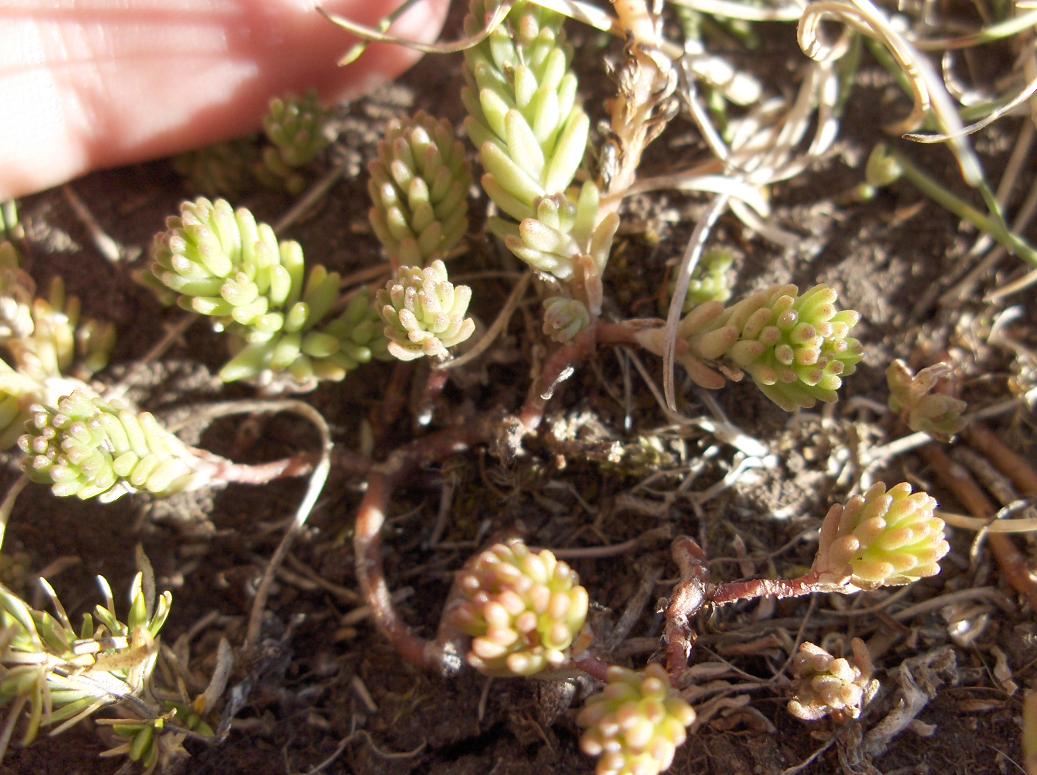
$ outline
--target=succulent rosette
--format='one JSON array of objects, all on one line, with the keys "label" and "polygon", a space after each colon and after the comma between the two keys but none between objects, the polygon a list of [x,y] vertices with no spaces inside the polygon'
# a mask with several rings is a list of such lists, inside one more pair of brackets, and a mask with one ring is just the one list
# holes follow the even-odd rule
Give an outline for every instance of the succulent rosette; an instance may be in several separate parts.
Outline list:
[{"label": "succulent rosette", "polygon": [[405,361],[427,356],[443,359],[448,356],[448,348],[467,340],[475,330],[474,320],[465,316],[471,296],[471,289],[467,286],[454,284],[449,281],[446,268],[442,261],[436,259],[428,267],[402,266],[377,294],[375,303],[384,323],[384,333],[388,341],[388,350],[391,355]]},{"label": "succulent rosette", "polygon": [[[386,347],[377,313],[365,293],[358,294],[347,304],[342,295],[342,277],[318,264],[307,270],[301,244],[290,240],[279,241],[270,226],[259,222],[244,208],[233,209],[227,201],[201,198],[181,204],[180,215],[167,219],[166,228],[153,239],[151,271],[154,281],[173,293],[180,307],[211,318],[215,328],[228,332],[233,357],[219,373],[224,382],[257,378],[270,383],[275,375],[284,374],[290,379],[286,387],[313,388],[318,380],[340,380],[361,364],[383,355]],[[337,308],[346,308],[333,318]]]},{"label": "succulent rosette", "polygon": [[852,642],[853,654],[851,658],[836,658],[824,649],[810,642],[803,642],[792,659],[790,667],[793,677],[793,696],[788,705],[789,713],[803,720],[812,721],[831,715],[838,722],[859,718],[864,707],[874,696],[878,688],[878,682],[872,678],[873,667],[865,643],[856,637]]},{"label": "succulent rosette", "polygon": [[569,341],[589,325],[590,317],[589,311],[584,303],[576,299],[556,296],[544,300],[544,319],[543,330],[552,340],[563,343]]},{"label": "succulent rosette", "polygon": [[862,495],[854,496],[844,505],[833,505],[825,517],[820,530],[818,551],[812,567],[822,583],[840,585],[849,589],[873,589],[886,585],[903,585],[940,572],[939,562],[950,549],[944,535],[944,521],[935,516],[936,500],[923,491],[913,493],[909,484],[901,483],[887,490],[882,482],[875,484]]},{"label": "succulent rosette", "polygon": [[19,438],[19,447],[26,453],[25,471],[32,480],[50,485],[54,494],[60,497],[97,498],[102,502],[110,502],[128,493],[146,491],[159,497],[189,489],[197,484],[197,460],[186,445],[162,426],[150,413],[115,407],[98,397],[82,391],[77,391],[57,401],[57,407],[33,406],[27,433]]},{"label": "succulent rosette", "polygon": [[483,673],[496,676],[528,676],[562,666],[585,623],[589,602],[588,593],[578,582],[578,575],[565,563],[560,561],[549,551],[532,552],[521,540],[513,539],[481,552],[460,572],[457,587],[460,597],[448,613],[448,622],[473,638],[467,660],[471,666]]},{"label": "succulent rosette", "polygon": [[253,165],[253,170],[257,179],[266,186],[298,195],[305,188],[307,177],[300,171],[312,162],[327,148],[331,140],[326,131],[328,115],[320,105],[315,92],[311,91],[301,98],[291,95],[284,98],[275,98],[270,101],[267,113],[263,120],[264,133],[270,144],[261,149],[261,162]]},{"label": "succulent rosette", "polygon": [[600,757],[596,769],[597,775],[655,775],[667,769],[672,763],[676,750],[686,740],[686,728],[695,721],[695,711],[671,686],[665,670],[659,664],[651,664],[642,672],[615,666],[608,668],[607,682],[603,691],[590,697],[577,717],[577,723],[586,730],[580,739],[581,749],[588,755]]},{"label": "succulent rosette", "polygon": [[[786,411],[815,406],[817,401],[834,402],[844,377],[853,373],[863,356],[860,342],[849,334],[860,318],[856,311],[836,309],[836,292],[822,283],[799,295],[796,285],[776,285],[757,292],[728,307],[714,300],[694,307],[680,322],[678,334],[682,344],[678,357],[695,383],[710,389],[721,388],[727,380],[709,364],[719,361],[747,373],[766,396]],[[663,328],[640,331],[636,338],[649,350],[661,354],[665,345]]]},{"label": "succulent rosette", "polygon": [[921,370],[916,375],[903,360],[892,361],[886,372],[887,382],[890,392],[889,404],[891,409],[899,414],[913,431],[926,432],[938,440],[947,441],[964,427],[965,421],[962,415],[968,405],[963,401],[935,390],[939,382],[951,374],[952,368],[948,363],[937,363]]},{"label": "succulent rosette", "polygon": [[368,187],[373,206],[369,212],[369,220],[376,235],[392,261],[399,265],[423,265],[444,255],[458,244],[467,230],[467,194],[472,180],[462,145],[449,122],[436,119],[423,111],[410,118],[391,122],[385,138],[379,143],[378,156],[368,166],[370,177]]}]

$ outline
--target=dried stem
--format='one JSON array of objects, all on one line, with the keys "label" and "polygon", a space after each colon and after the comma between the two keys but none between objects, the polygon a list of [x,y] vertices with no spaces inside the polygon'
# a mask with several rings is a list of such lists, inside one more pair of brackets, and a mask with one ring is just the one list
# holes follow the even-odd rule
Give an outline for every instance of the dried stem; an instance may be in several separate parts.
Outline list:
[{"label": "dried stem", "polygon": [[969,444],[992,461],[1002,473],[1009,477],[1025,497],[1037,497],[1037,473],[1026,459],[1009,448],[987,427],[979,423],[971,423],[962,434]]},{"label": "dried stem", "polygon": [[[322,415],[307,403],[294,400],[282,400],[261,403],[254,411],[286,411],[294,413],[308,420],[318,431],[321,441],[319,460],[313,468],[307,488],[290,525],[263,572],[253,602],[248,621],[244,650],[251,653],[256,647],[261,630],[262,618],[275,574],[310,515],[329,475],[333,444],[328,426]],[[229,406],[216,405],[208,410],[214,417],[226,412]],[[239,405],[250,402],[234,402]]]},{"label": "dried stem", "polygon": [[616,72],[617,95],[606,104],[609,111],[612,136],[609,141],[616,154],[611,167],[603,165],[602,174],[606,194],[599,217],[618,210],[621,199],[636,181],[638,168],[644,150],[662,131],[669,120],[676,112],[676,102],[672,99],[677,83],[676,70],[672,61],[663,51],[664,46],[659,29],[659,20],[650,13],[644,0],[612,0],[618,23],[627,36],[625,59]]},{"label": "dried stem", "polygon": [[[997,510],[964,468],[951,460],[941,449],[931,445],[923,448],[919,451],[941,480],[956,496],[973,516],[988,520],[995,518]],[[998,533],[988,533],[987,540],[1003,574],[1009,585],[1025,598],[1032,610],[1037,611],[1037,587],[1031,579],[1026,559],[1009,535]]]},{"label": "dried stem", "polygon": [[384,573],[381,549],[381,535],[392,493],[396,486],[410,477],[420,466],[439,461],[450,455],[466,451],[470,446],[489,440],[499,423],[499,417],[487,414],[472,422],[418,439],[393,452],[385,462],[375,467],[368,478],[368,489],[357,511],[354,541],[356,571],[363,595],[377,626],[403,657],[416,666],[443,675],[455,674],[462,668],[462,661],[452,646],[441,641],[429,641],[413,633],[396,611]]},{"label": "dried stem", "polygon": [[691,619],[701,608],[707,600],[709,589],[709,571],[705,561],[705,553],[696,541],[687,536],[677,536],[671,547],[672,556],[680,571],[681,579],[675,587],[665,613],[666,622],[664,636],[667,643],[666,654],[666,668],[674,680],[687,666],[694,638],[691,627]]},{"label": "dried stem", "polygon": [[655,43],[658,36],[655,24],[644,0],[612,0],[613,5],[619,25],[627,34],[639,41]]}]

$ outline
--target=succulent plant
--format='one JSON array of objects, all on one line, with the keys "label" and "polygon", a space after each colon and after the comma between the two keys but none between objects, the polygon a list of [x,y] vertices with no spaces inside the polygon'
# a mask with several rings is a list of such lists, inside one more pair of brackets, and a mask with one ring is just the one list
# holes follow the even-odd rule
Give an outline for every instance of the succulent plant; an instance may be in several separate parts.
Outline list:
[{"label": "succulent plant", "polygon": [[[570,68],[572,50],[564,38],[563,16],[528,2],[517,2],[499,27],[486,40],[466,51],[466,86],[461,95],[468,112],[465,127],[486,171],[480,183],[501,214],[490,219],[488,226],[514,254],[535,269],[562,280],[583,279],[577,275],[599,276],[605,265],[618,224],[617,214],[599,212],[599,193],[596,185],[588,181],[577,194],[569,190],[585,155],[590,121],[577,100],[577,78]],[[464,28],[471,34],[479,31],[492,5],[486,0],[473,0]],[[590,306],[597,315],[596,301]]]},{"label": "succulent plant", "polygon": [[499,676],[528,676],[563,665],[585,622],[589,601],[586,590],[578,584],[577,573],[547,550],[534,553],[521,540],[514,539],[496,545],[474,557],[460,573],[456,585],[461,596],[446,615],[449,622],[473,638],[467,659],[470,665],[484,674]]},{"label": "succulent plant", "polygon": [[253,169],[259,162],[260,152],[254,137],[245,137],[218,143],[178,155],[171,160],[174,170],[187,179],[193,193],[198,193],[210,196],[239,196],[254,185]]},{"label": "succulent plant", "polygon": [[904,361],[898,359],[892,362],[886,372],[887,382],[890,392],[889,404],[892,410],[898,413],[913,431],[926,432],[938,440],[947,441],[964,427],[965,422],[962,415],[967,407],[965,402],[952,396],[933,391],[939,381],[950,375],[952,367],[945,363],[937,363],[914,374]]},{"label": "succulent plant", "polygon": [[18,267],[18,255],[11,243],[3,241],[0,245],[0,345],[10,354],[13,365],[0,358],[0,448],[5,449],[13,445],[23,430],[30,406],[35,402],[50,400],[84,383],[79,380],[89,377],[107,364],[115,339],[115,326],[81,316],[81,304],[76,296],[67,296],[62,278],[56,277],[50,282],[48,298],[34,298],[35,282]]},{"label": "succulent plant", "polygon": [[875,484],[862,495],[854,496],[844,505],[833,505],[825,517],[820,530],[818,550],[812,568],[822,583],[837,585],[849,591],[856,589],[873,589],[886,585],[903,585],[940,572],[939,560],[950,550],[944,535],[944,521],[934,515],[936,500],[924,492],[912,493],[909,483],[901,483],[887,490],[882,482]]},{"label": "succulent plant", "polygon": [[[523,0],[517,1],[501,25],[485,40],[465,51],[466,86],[461,94],[469,115],[464,127],[477,148],[486,171],[482,185],[501,210],[518,221],[535,216],[535,200],[566,191],[583,159],[590,121],[577,100],[577,78],[570,68],[572,49],[565,39],[562,16]],[[496,5],[490,0],[474,0],[464,22],[466,33],[475,34],[483,27],[487,14]]]},{"label": "succulent plant", "polygon": [[475,330],[474,320],[464,317],[471,297],[471,288],[463,285],[454,286],[448,279],[446,267],[441,260],[434,260],[428,267],[402,266],[377,294],[375,302],[385,325],[384,333],[388,341],[388,351],[396,358],[406,361],[425,356],[447,358],[449,348],[468,339]]},{"label": "succulent plant", "polygon": [[291,95],[271,99],[263,124],[264,133],[268,139],[278,150],[280,156],[287,166],[298,167],[311,163],[331,142],[324,129],[327,119],[327,113],[320,105],[316,92],[311,90],[301,97]]},{"label": "succulent plant", "polygon": [[299,171],[315,160],[331,142],[326,132],[327,114],[320,105],[316,93],[312,91],[300,98],[295,96],[276,97],[271,100],[263,122],[264,133],[270,144],[263,148],[261,154],[261,163],[254,165],[255,176],[265,185],[272,188],[283,189],[292,194],[299,194],[306,185],[306,176]]},{"label": "succulent plant", "polygon": [[858,638],[853,638],[852,643],[853,655],[850,659],[834,657],[824,649],[810,642],[801,643],[798,651],[792,658],[790,667],[793,677],[793,696],[788,705],[789,712],[795,717],[808,721],[814,721],[830,714],[839,723],[859,717],[863,709],[876,693],[879,685],[872,677],[873,669],[866,645]]},{"label": "succulent plant", "polygon": [[[250,343],[248,337],[232,337],[231,346],[234,356],[220,371],[220,378],[225,382],[262,377],[267,374],[286,373],[297,387],[309,388],[318,380],[340,381],[360,366],[374,359],[383,360],[388,358],[387,342],[382,332],[382,322],[367,290],[363,289],[354,295],[341,314],[329,321],[316,314],[322,310],[321,284],[334,285],[337,293],[339,279],[336,273],[326,274],[320,265],[311,271],[302,300],[294,305],[286,317],[284,331],[278,336]],[[311,325],[313,320],[320,320],[319,325]],[[292,320],[292,313],[297,311],[298,317]]]},{"label": "succulent plant", "polygon": [[89,377],[106,366],[115,342],[115,329],[112,324],[81,316],[81,304],[78,297],[68,295],[61,277],[54,277],[50,284],[48,298],[35,298],[32,305],[33,333],[28,337],[8,340],[5,345],[14,355],[19,371],[40,380],[69,375],[79,378]]},{"label": "succulent plant", "polygon": [[569,341],[589,325],[590,315],[585,304],[579,300],[557,296],[553,296],[544,301],[544,322],[543,329],[545,334],[555,341],[563,343]]},{"label": "succulent plant", "polygon": [[836,292],[826,285],[818,285],[799,295],[795,286],[789,285],[763,291],[729,308],[725,322],[739,330],[738,339],[724,356],[746,371],[769,398],[787,410],[800,406],[809,407],[817,400],[834,401],[843,376],[852,374],[862,357],[860,343],[848,335],[859,319],[859,314],[853,310],[836,311]]},{"label": "succulent plant", "polygon": [[491,219],[490,228],[501,238],[512,253],[535,269],[563,280],[570,280],[580,274],[601,275],[608,260],[612,242],[619,224],[618,214],[613,213],[599,219],[599,191],[593,183],[587,182],[583,186],[575,203],[562,193],[537,199],[534,217],[526,218],[516,225],[500,219]]},{"label": "succulent plant", "polygon": [[369,163],[369,191],[373,205],[369,212],[369,220],[376,235],[395,265],[424,265],[436,258],[441,258],[460,242],[467,230],[467,197],[471,176],[462,145],[449,122],[436,119],[423,111],[405,120],[390,122],[385,139],[379,143],[378,157]]},{"label": "succulent plant", "polygon": [[682,308],[685,315],[696,307],[709,301],[726,302],[731,298],[731,280],[729,270],[735,258],[728,250],[714,248],[706,251],[691,278]]},{"label": "succulent plant", "polygon": [[[53,603],[56,616],[32,608],[13,592],[0,584],[0,626],[5,634],[0,652],[0,705],[7,705],[16,715],[28,707],[22,741],[25,746],[34,740],[41,726],[57,726],[52,735],[84,719],[98,709],[146,693],[159,651],[159,633],[170,611],[171,595],[167,591],[155,598],[153,573],[145,560],[131,587],[131,606],[125,622],[118,619],[110,586],[105,579],[98,577],[106,603],[95,607],[93,615],[86,615],[79,630],[73,627],[50,585],[40,580]],[[1,759],[8,736],[0,744]]]},{"label": "succulent plant", "polygon": [[55,409],[41,404],[33,406],[27,432],[18,439],[19,446],[26,454],[25,471],[34,481],[51,485],[52,492],[59,497],[97,498],[102,502],[110,502],[125,494],[143,490],[157,496],[164,496],[192,488],[199,483],[197,459],[179,439],[161,426],[151,413],[116,408],[96,396],[78,390],[59,400]]},{"label": "succulent plant", "polygon": [[[723,361],[746,372],[767,397],[786,411],[812,407],[818,401],[833,402],[844,377],[853,373],[862,356],[861,344],[848,334],[860,318],[853,310],[836,311],[836,292],[825,285],[818,285],[799,295],[796,285],[777,285],[757,292],[729,307],[716,302],[707,302],[696,307],[680,321],[679,334],[683,349],[677,355],[693,380],[704,388],[717,389],[725,384],[725,378],[707,364],[712,361]],[[655,328],[638,332],[637,339],[649,350],[662,355],[664,343],[663,329]]]},{"label": "succulent plant", "polygon": [[220,325],[234,324],[269,334],[277,331],[283,324],[284,314],[276,311],[285,305],[292,290],[300,284],[303,270],[301,250],[296,242],[279,242],[270,226],[256,222],[251,213],[243,208],[234,211],[226,200],[200,198],[181,204],[179,215],[166,219],[166,229],[155,236],[152,246],[152,272],[163,285],[178,294],[178,304],[184,309],[215,318]]},{"label": "succulent plant", "polygon": [[10,339],[23,339],[32,335],[34,328],[31,309],[35,288],[35,284],[31,277],[20,268],[18,254],[13,244],[5,240],[0,242],[0,344]]},{"label": "succulent plant", "polygon": [[615,666],[609,666],[606,685],[603,691],[590,697],[577,717],[577,723],[587,729],[580,739],[581,749],[588,755],[600,757],[596,770],[597,775],[656,775],[671,766],[676,749],[686,740],[686,729],[695,719],[694,709],[671,687],[666,671],[659,664],[651,664],[642,672]]},{"label": "succulent plant", "polygon": [[336,319],[328,319],[341,300],[341,276],[316,264],[306,276],[302,247],[295,241],[278,241],[271,227],[257,222],[247,209],[233,210],[225,200],[199,199],[181,204],[180,215],[167,219],[167,228],[153,239],[151,271],[157,281],[176,294],[180,307],[213,318],[217,328],[228,331],[234,357],[219,373],[223,381],[231,381],[285,373],[300,387],[311,387],[319,379],[340,380],[358,365],[385,354],[385,347],[376,314],[366,296],[359,294]]}]

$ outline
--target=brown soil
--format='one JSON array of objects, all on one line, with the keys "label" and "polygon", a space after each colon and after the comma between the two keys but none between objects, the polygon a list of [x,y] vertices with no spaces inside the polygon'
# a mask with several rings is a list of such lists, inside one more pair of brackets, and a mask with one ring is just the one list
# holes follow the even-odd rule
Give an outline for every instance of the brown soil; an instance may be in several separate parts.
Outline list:
[{"label": "brown soil", "polygon": [[[708,550],[714,579],[790,574],[810,563],[818,518],[854,484],[855,456],[904,434],[892,420],[871,408],[887,401],[883,372],[890,358],[950,354],[961,370],[960,390],[978,406],[1004,399],[1037,342],[1033,306],[1014,296],[1024,311],[1006,332],[1022,349],[1016,354],[985,339],[1002,308],[983,304],[982,295],[1022,269],[1011,257],[990,272],[967,301],[942,306],[938,297],[975,263],[965,254],[977,235],[904,183],[865,205],[834,202],[856,183],[879,126],[906,105],[882,71],[870,64],[850,102],[841,140],[823,164],[772,192],[776,221],[824,242],[816,257],[778,250],[725,217],[713,241],[739,251],[737,294],[769,282],[829,283],[862,314],[866,360],[835,408],[788,417],[743,383],[715,395],[733,422],[777,453],[777,466],[748,472],[702,504],[694,498],[733,470],[736,452],[705,432],[670,427],[622,350],[603,350],[557,393],[547,420],[571,431],[571,442],[530,439],[523,456],[504,462],[483,447],[450,459],[396,496],[384,542],[390,586],[410,591],[399,607],[411,626],[432,634],[454,570],[492,535],[519,530],[540,546],[571,547],[621,543],[662,525],[696,537]],[[970,534],[956,530],[942,576],[916,584],[883,611],[853,616],[851,609],[874,609],[890,592],[731,607],[701,618],[693,663],[730,663],[726,694],[749,701],[721,712],[691,735],[670,772],[771,775],[802,764],[801,773],[1020,773],[1021,696],[1037,661],[1037,626],[1004,582],[984,543],[970,565]],[[305,570],[354,591],[351,525],[363,482],[335,472],[267,606],[263,664],[239,665],[232,683],[249,676],[255,684],[226,741],[209,747],[189,743],[191,773],[306,773],[335,754],[324,773],[526,774],[591,772],[592,762],[578,753],[575,714],[587,686],[485,679],[471,673],[451,682],[423,675],[401,661],[368,622],[341,624],[358,602],[303,580]],[[107,506],[53,499],[44,487],[27,490],[18,501],[4,551],[26,553],[33,572],[66,555],[77,562],[51,579],[70,611],[85,611],[96,602],[96,573],[125,590],[133,574],[133,547],[141,542],[175,603],[163,636],[170,642],[212,611],[218,615],[192,644],[193,669],[210,671],[220,634],[240,644],[255,585],[304,489],[292,481],[261,488],[234,487],[154,505],[139,497]],[[129,278],[130,265],[106,263],[59,190],[27,199],[21,208],[32,242],[31,272],[39,281],[57,272],[82,299],[87,313],[116,323],[120,342],[103,382],[127,381],[130,399],[162,415],[202,402],[252,396],[247,386],[221,387],[212,375],[225,357],[222,342],[199,321],[156,365],[134,364],[181,314],[163,309]],[[379,249],[366,224],[367,197],[362,169],[389,118],[421,106],[459,121],[457,62],[435,59],[366,101],[343,107],[337,157],[351,160],[351,171],[309,217],[282,235],[300,240],[309,258],[346,274],[379,261]],[[796,638],[838,644],[833,635],[863,637],[872,647],[883,689],[862,718],[843,727],[799,722],[787,714],[783,665]],[[696,197],[661,195],[637,200],[606,277],[615,317],[655,315],[652,299],[704,206]],[[104,230],[135,257],[144,254],[151,236],[189,191],[164,161],[95,175],[72,184]],[[595,604],[595,629],[607,633],[647,572],[662,574],[617,661],[641,667],[659,647],[660,607],[676,576],[665,537],[613,558],[573,561]],[[536,304],[515,317],[506,337],[449,385],[432,424],[448,424],[453,411],[520,406],[539,341]],[[298,420],[280,416],[248,422],[224,420],[205,430],[200,445],[245,460],[269,459],[316,445],[313,433]],[[393,366],[378,364],[305,397],[331,422],[338,445],[359,450],[362,426],[381,398]],[[8,753],[2,773],[113,773],[120,764],[96,758],[103,746],[86,723],[70,733]],[[873,756],[860,743],[899,701],[898,669],[927,654],[935,661],[914,673],[932,697],[914,724]],[[515,263],[487,239],[477,239],[451,272],[470,275],[481,322],[489,324],[509,290],[507,279],[478,273]],[[691,126],[679,118],[644,163],[653,173],[704,151]],[[895,457],[875,478],[925,485],[950,511],[964,511],[916,455]],[[781,77],[799,60],[790,27],[781,27],[748,63]],[[1004,607],[983,599],[895,619],[896,612],[932,597],[991,584]],[[1032,416],[1014,412],[992,421],[1008,444],[1031,460],[1037,452]],[[990,179],[996,181],[1017,126],[1009,119],[979,140]],[[944,148],[919,149],[918,161],[970,200]],[[277,194],[257,193],[240,202],[271,222],[291,203]],[[378,458],[417,433],[406,411],[374,454]],[[453,489],[441,543],[428,546],[446,484]],[[638,435],[656,438],[661,450],[651,462],[638,458]],[[697,392],[685,389],[683,412],[703,414]],[[950,623],[964,615],[974,628],[952,640]],[[994,668],[999,650],[1004,655],[1017,691]],[[624,453],[616,464],[601,453],[615,441]],[[17,477],[11,454],[4,483]],[[643,359],[657,381],[658,361]]]}]

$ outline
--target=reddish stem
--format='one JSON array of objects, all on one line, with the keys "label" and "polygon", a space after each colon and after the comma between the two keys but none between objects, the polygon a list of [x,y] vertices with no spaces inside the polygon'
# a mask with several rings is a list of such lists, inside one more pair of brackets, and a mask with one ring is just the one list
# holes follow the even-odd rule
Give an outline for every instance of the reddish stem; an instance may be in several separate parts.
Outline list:
[{"label": "reddish stem", "polygon": [[525,403],[519,415],[520,422],[526,432],[533,433],[539,427],[547,403],[552,397],[557,386],[571,376],[575,365],[589,357],[595,351],[598,324],[594,324],[580,332],[569,342],[556,349],[543,365],[540,375],[531,387]]},{"label": "reddish stem", "polygon": [[396,421],[401,413],[407,399],[408,387],[414,368],[414,364],[410,362],[397,362],[392,371],[389,382],[384,388],[383,399],[378,409],[371,413],[371,423],[376,447],[380,446],[388,434],[389,430]]},{"label": "reddish stem", "polygon": [[613,322],[599,321],[597,325],[597,345],[619,345],[640,346],[636,336],[637,331],[642,327],[626,322],[613,323]]},{"label": "reddish stem", "polygon": [[596,657],[588,655],[579,659],[570,661],[569,666],[580,670],[590,676],[604,683],[607,682],[607,673],[609,664]]},{"label": "reddish stem", "polygon": [[423,390],[418,400],[416,411],[416,419],[419,425],[426,426],[432,421],[435,403],[446,387],[449,377],[448,371],[434,368],[428,372]]},{"label": "reddish stem", "polygon": [[[948,456],[932,444],[920,449],[920,453],[928,462],[942,482],[953,492],[972,515],[981,519],[992,520],[998,511],[964,468],[951,460]],[[1010,535],[990,532],[986,539],[1006,581],[1014,589],[1026,599],[1032,611],[1037,611],[1037,587],[1031,579],[1030,571],[1026,558],[1019,550]]]},{"label": "reddish stem", "polygon": [[256,485],[265,484],[278,479],[305,476],[312,472],[317,456],[311,453],[301,453],[294,456],[264,463],[252,464],[238,463],[200,449],[191,449],[201,463],[200,468],[213,483],[236,483]]},{"label": "reddish stem", "polygon": [[357,511],[354,541],[356,571],[362,592],[377,626],[403,657],[420,668],[444,675],[456,674],[462,667],[460,657],[449,644],[424,639],[410,630],[395,609],[384,573],[381,549],[381,532],[393,491],[397,485],[411,476],[422,465],[438,461],[452,454],[464,451],[472,445],[488,440],[499,421],[495,416],[485,415],[476,421],[456,428],[450,428],[412,442],[393,452],[387,460],[373,469],[368,479],[368,489]]},{"label": "reddish stem", "polygon": [[1024,496],[1031,497],[1037,496],[1037,472],[1026,459],[1008,447],[987,427],[975,421],[962,432],[969,444],[990,459],[1005,475],[1009,477]]},{"label": "reddish stem", "polygon": [[830,591],[832,584],[819,584],[819,574],[812,572],[794,579],[753,579],[744,581],[724,583],[715,588],[708,601],[715,605],[725,605],[744,600],[766,597],[784,598],[801,596],[817,592]]},{"label": "reddish stem", "polygon": [[681,579],[674,589],[665,613],[666,667],[673,681],[687,666],[694,640],[691,621],[707,600],[709,591],[709,571],[705,561],[705,553],[698,543],[688,536],[682,535],[675,538],[671,546],[671,553],[680,571]]},{"label": "reddish stem", "polygon": [[538,378],[531,387],[525,403],[519,415],[519,420],[525,432],[534,433],[542,420],[545,407],[559,385],[572,375],[574,367],[591,356],[599,345],[617,345],[640,346],[635,336],[639,327],[623,322],[615,323],[598,320],[578,334],[569,342],[557,348],[545,362]]}]

